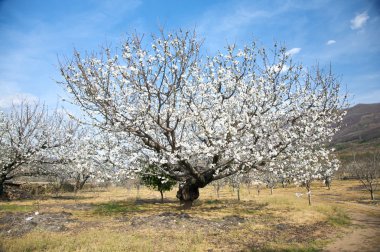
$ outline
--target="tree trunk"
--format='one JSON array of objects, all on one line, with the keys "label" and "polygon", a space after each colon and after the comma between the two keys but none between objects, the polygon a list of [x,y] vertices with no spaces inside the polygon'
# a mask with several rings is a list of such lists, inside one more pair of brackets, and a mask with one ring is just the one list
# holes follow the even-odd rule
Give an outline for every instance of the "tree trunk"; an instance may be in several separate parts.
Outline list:
[{"label": "tree trunk", "polygon": [[135,185],[137,190],[136,195],[136,199],[139,199],[140,197],[139,193],[140,189],[140,183],[138,183]]},{"label": "tree trunk", "polygon": [[77,192],[80,188],[80,174],[76,177],[75,182],[75,187],[74,190],[76,194]]},{"label": "tree trunk", "polygon": [[186,182],[185,184],[179,185],[179,189],[177,193],[177,197],[180,201],[180,202],[184,209],[190,209],[192,206],[194,200],[198,199],[199,195],[199,185],[198,187],[197,183],[190,183]]},{"label": "tree trunk", "polygon": [[65,178],[63,177],[59,178],[58,179],[57,184],[58,184],[55,188],[56,197],[58,197],[58,195],[62,188],[65,181]]},{"label": "tree trunk", "polygon": [[89,178],[91,176],[87,175],[86,175],[82,181],[81,181],[79,185],[79,189],[82,190],[84,186],[84,185]]},{"label": "tree trunk", "polygon": [[270,187],[270,193],[272,196],[273,192],[273,187]]},{"label": "tree trunk", "polygon": [[5,180],[0,180],[0,199],[4,194],[5,196],[4,184]]},{"label": "tree trunk", "polygon": [[161,203],[165,203],[164,202],[163,190],[160,190],[161,198]]},{"label": "tree trunk", "polygon": [[308,190],[307,196],[308,194],[308,202],[310,207],[311,205],[311,188],[309,184],[307,182],[306,186],[307,192]]},{"label": "tree trunk", "polygon": [[329,191],[331,187],[331,178],[326,178],[325,180],[325,184],[328,189]]},{"label": "tree trunk", "polygon": [[240,201],[240,187],[238,187],[237,190],[238,201]]},{"label": "tree trunk", "polygon": [[219,197],[219,193],[221,185],[220,187],[219,183],[215,183],[217,184],[215,185],[214,186],[217,196],[218,199]]},{"label": "tree trunk", "polygon": [[202,188],[209,184],[209,183],[213,181],[213,177],[214,171],[208,171],[198,176],[200,177],[196,178],[198,179],[192,178],[190,178],[185,181],[185,183],[180,184],[177,193],[176,197],[180,200],[180,204],[183,205],[184,210],[185,209],[189,209],[192,207],[193,201],[194,201],[199,198],[199,188]]},{"label": "tree trunk", "polygon": [[259,185],[257,185],[257,191],[259,197],[260,195],[260,193],[261,189]]},{"label": "tree trunk", "polygon": [[4,195],[5,197],[5,188],[4,184],[7,179],[6,180],[6,176],[5,174],[1,176],[0,179],[0,197],[1,199]]},{"label": "tree trunk", "polygon": [[374,191],[373,189],[370,190],[371,196],[371,200],[374,201],[375,200]]}]

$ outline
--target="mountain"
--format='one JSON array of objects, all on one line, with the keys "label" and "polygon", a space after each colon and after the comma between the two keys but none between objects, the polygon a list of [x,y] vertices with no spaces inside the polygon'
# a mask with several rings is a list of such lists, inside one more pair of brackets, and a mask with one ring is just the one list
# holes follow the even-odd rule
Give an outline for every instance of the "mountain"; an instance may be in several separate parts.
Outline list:
[{"label": "mountain", "polygon": [[380,144],[380,103],[373,104],[359,104],[352,107],[348,109],[346,114],[342,122],[341,128],[336,134],[333,139],[333,143],[338,151],[344,149],[365,151],[371,149],[375,149],[379,150]]},{"label": "mountain", "polygon": [[339,143],[353,141],[367,141],[375,139],[380,137],[380,102],[375,104],[359,104],[355,106],[348,109],[346,115],[343,120],[341,128],[334,137],[334,142]]}]

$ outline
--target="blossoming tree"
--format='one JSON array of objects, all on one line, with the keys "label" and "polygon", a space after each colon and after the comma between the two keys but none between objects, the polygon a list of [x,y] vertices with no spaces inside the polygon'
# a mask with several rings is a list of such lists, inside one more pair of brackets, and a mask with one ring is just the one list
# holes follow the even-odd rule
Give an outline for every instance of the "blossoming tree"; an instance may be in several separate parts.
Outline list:
[{"label": "blossoming tree", "polygon": [[46,107],[39,103],[23,101],[20,105],[14,105],[9,112],[0,114],[0,195],[4,194],[4,182],[20,176],[38,175],[39,164],[51,164],[60,162],[59,158],[52,158],[53,156],[57,157],[54,153],[60,148],[72,142],[74,136],[76,132],[77,126],[73,121],[67,119],[64,115],[57,112],[49,113]]},{"label": "blossoming tree", "polygon": [[299,151],[288,157],[280,161],[274,162],[268,162],[268,167],[271,172],[265,176],[277,176],[286,177],[292,180],[296,184],[305,186],[307,192],[309,205],[312,204],[311,198],[312,194],[312,182],[316,180],[323,180],[326,176],[331,177],[335,171],[339,168],[340,162],[334,154],[321,143],[320,146],[315,146],[309,149],[303,149],[303,147],[299,147]]},{"label": "blossoming tree", "polygon": [[302,66],[293,63],[285,48],[276,46],[269,52],[253,43],[239,49],[234,45],[227,46],[226,50],[214,56],[203,56],[201,43],[197,38],[195,32],[178,31],[171,34],[161,33],[145,42],[142,36],[135,35],[126,39],[122,47],[122,56],[106,48],[102,53],[84,56],[76,51],[73,58],[61,64],[62,83],[71,96],[71,103],[79,106],[84,112],[89,123],[103,131],[121,135],[119,142],[129,151],[129,169],[139,172],[141,168],[141,161],[157,165],[163,173],[180,182],[177,196],[188,208],[199,195],[199,189],[216,180],[224,178],[239,172],[248,172],[252,169],[266,169],[266,162],[285,159],[300,151],[307,155],[311,149],[329,141],[336,130],[335,126],[341,119],[340,109],[343,103],[340,94],[340,84],[330,72],[323,72],[317,68],[313,71],[306,70]]}]

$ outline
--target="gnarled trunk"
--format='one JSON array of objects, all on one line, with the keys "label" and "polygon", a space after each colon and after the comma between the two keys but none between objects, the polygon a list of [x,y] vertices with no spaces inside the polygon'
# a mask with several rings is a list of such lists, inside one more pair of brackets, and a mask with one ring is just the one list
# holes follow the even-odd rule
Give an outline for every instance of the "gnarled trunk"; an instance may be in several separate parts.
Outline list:
[{"label": "gnarled trunk", "polygon": [[184,208],[187,209],[191,208],[192,205],[194,200],[198,199],[199,195],[199,184],[193,181],[187,181],[183,184],[180,184],[179,187],[179,191],[178,189],[176,197],[180,200],[181,206],[182,204]]},{"label": "gnarled trunk", "polygon": [[204,187],[208,184],[213,181],[213,177],[214,171],[209,171],[205,173],[200,175],[199,178],[195,179],[196,178],[190,178],[185,181],[185,183],[180,184],[177,193],[176,197],[180,200],[180,202],[184,209],[188,209],[192,207],[193,201],[194,201],[199,198],[199,188],[203,188]]}]

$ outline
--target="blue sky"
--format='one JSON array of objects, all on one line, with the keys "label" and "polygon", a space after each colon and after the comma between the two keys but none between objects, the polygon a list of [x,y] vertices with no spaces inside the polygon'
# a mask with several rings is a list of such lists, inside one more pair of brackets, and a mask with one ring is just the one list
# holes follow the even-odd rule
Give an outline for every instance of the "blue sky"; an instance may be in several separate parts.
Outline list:
[{"label": "blue sky", "polygon": [[189,1],[119,0],[113,1],[84,0],[80,1],[68,0],[0,0],[0,108],[5,108],[22,97],[41,100],[53,106],[59,101],[59,96],[64,94],[60,86],[56,85],[56,80],[61,80],[58,69],[58,58],[71,57],[74,48],[80,51],[99,51],[101,46],[105,44],[117,47],[125,36],[135,31],[146,34],[157,33],[161,26],[168,31],[180,28],[185,29],[196,29],[205,40],[205,50],[212,53],[222,48],[228,43],[246,44],[253,40],[259,41],[262,45],[270,47],[276,41],[286,45],[293,53],[294,60],[310,67],[318,62],[320,66],[327,66],[331,63],[333,70],[341,79],[351,96],[351,104],[380,102],[380,4],[376,1],[355,0],[281,1]]}]

